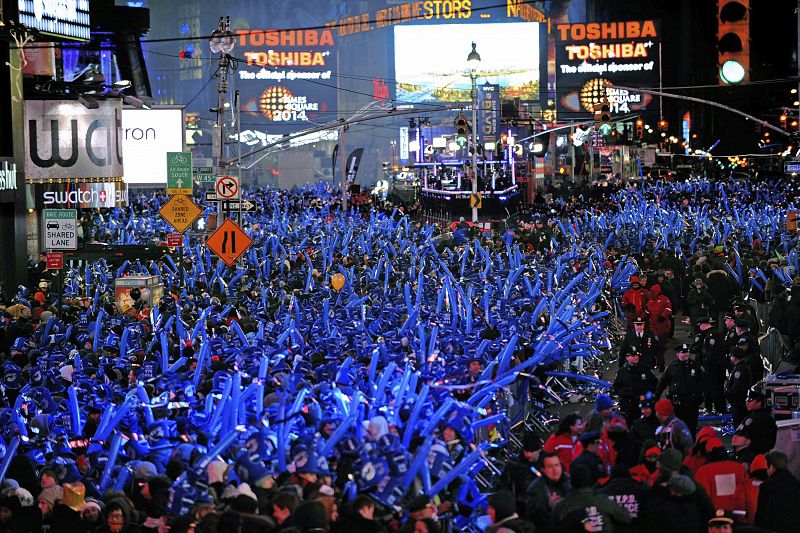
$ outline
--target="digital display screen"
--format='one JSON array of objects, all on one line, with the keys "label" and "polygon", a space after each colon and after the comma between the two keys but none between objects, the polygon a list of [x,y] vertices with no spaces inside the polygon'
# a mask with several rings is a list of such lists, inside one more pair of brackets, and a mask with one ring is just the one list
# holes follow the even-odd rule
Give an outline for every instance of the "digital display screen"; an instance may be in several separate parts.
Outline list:
[{"label": "digital display screen", "polygon": [[475,42],[481,61],[476,67],[477,81],[479,85],[487,83],[499,85],[502,99],[518,98],[524,101],[535,101],[539,99],[540,76],[539,24],[530,22],[500,23],[421,25],[402,25],[394,27],[394,59],[397,101],[402,104],[432,102],[467,102],[471,100],[470,92],[471,86],[467,57],[471,49],[471,43]]}]

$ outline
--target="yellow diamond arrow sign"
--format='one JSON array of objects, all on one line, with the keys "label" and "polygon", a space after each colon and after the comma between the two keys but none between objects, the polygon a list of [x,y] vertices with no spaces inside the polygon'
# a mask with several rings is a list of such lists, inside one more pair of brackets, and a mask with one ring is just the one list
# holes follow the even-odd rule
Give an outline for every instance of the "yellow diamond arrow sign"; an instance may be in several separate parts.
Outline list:
[{"label": "yellow diamond arrow sign", "polygon": [[473,208],[481,209],[482,205],[482,198],[481,193],[474,193],[470,194],[470,207]]},{"label": "yellow diamond arrow sign", "polygon": [[181,234],[195,221],[202,211],[190,198],[184,195],[175,195],[159,210],[159,214]]}]

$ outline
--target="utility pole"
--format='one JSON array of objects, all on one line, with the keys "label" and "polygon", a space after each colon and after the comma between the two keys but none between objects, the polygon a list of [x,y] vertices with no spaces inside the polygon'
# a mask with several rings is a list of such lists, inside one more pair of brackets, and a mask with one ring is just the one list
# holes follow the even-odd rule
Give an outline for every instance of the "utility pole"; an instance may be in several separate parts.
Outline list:
[{"label": "utility pole", "polygon": [[[220,54],[218,62],[217,82],[218,100],[216,110],[216,123],[212,130],[213,159],[215,159],[218,175],[224,175],[226,171],[225,150],[225,99],[228,88],[228,72],[230,65],[230,54],[233,50],[235,43],[233,35],[230,29],[230,16],[220,17],[217,29],[212,33],[209,43],[211,52]],[[223,222],[224,214],[222,207],[222,202],[218,202],[218,225]]]},{"label": "utility pole", "polygon": [[342,196],[342,212],[345,213],[348,207],[348,198],[347,175],[345,147],[345,139],[346,131],[348,126],[345,124],[341,124],[338,129],[339,145],[338,155],[340,164]]}]

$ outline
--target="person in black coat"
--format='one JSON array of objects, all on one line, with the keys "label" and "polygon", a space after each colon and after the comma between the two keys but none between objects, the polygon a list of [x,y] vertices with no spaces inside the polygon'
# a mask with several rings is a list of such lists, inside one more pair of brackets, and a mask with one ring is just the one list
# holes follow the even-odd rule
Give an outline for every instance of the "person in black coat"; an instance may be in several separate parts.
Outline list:
[{"label": "person in black coat", "polygon": [[657,384],[657,380],[650,369],[639,362],[640,358],[638,351],[632,350],[626,354],[626,365],[619,369],[611,391],[619,397],[620,403],[620,411],[628,422],[638,419],[641,413],[639,407],[639,398],[649,391],[653,391]]},{"label": "person in black coat", "polygon": [[583,451],[570,465],[571,469],[580,464],[586,465],[591,473],[593,482],[596,483],[600,478],[605,477],[607,473],[604,468],[603,462],[598,453],[601,445],[601,433],[597,431],[583,433],[579,438],[583,446]]},{"label": "person in black coat", "polygon": [[539,461],[543,443],[535,433],[526,430],[522,438],[522,448],[516,460],[507,462],[500,479],[500,486],[514,493],[517,501],[517,509],[521,510],[525,508],[526,491],[532,482],[537,479],[541,467]]},{"label": "person in black coat", "polygon": [[598,494],[606,496],[613,502],[627,510],[631,517],[631,522],[627,524],[615,524],[614,531],[618,533],[635,533],[639,531],[639,521],[640,515],[647,505],[650,491],[646,484],[637,482],[632,478],[627,465],[618,463],[612,469],[609,481],[597,490]]},{"label": "person in black coat", "polygon": [[639,397],[639,407],[642,415],[632,423],[631,430],[632,436],[640,445],[650,439],[654,439],[656,430],[661,425],[654,411],[655,400],[651,392]]},{"label": "person in black coat", "polygon": [[775,447],[777,433],[777,425],[769,407],[765,407],[765,397],[763,393],[759,391],[751,389],[748,393],[746,403],[748,412],[740,427],[749,427],[753,434],[750,448],[757,454],[764,454]]},{"label": "person in black coat", "polygon": [[645,330],[645,322],[643,318],[636,318],[633,323],[634,327],[633,331],[627,332],[619,349],[619,367],[622,368],[626,361],[627,354],[635,350],[640,354],[640,364],[651,368],[654,366],[657,356],[659,344],[657,337],[650,332]]},{"label": "person in black coat", "polygon": [[757,511],[755,518],[755,525],[772,531],[783,533],[797,532],[798,528],[798,517],[797,513],[800,508],[800,482],[788,469],[788,457],[782,452],[775,450],[766,453],[768,479],[760,485],[759,490]]},{"label": "person in black coat", "polygon": [[730,358],[733,368],[731,373],[725,386],[725,396],[731,407],[731,413],[733,417],[733,424],[735,428],[743,421],[747,413],[746,404],[746,400],[747,394],[752,384],[752,377],[750,367],[743,352],[738,348],[731,349]]}]

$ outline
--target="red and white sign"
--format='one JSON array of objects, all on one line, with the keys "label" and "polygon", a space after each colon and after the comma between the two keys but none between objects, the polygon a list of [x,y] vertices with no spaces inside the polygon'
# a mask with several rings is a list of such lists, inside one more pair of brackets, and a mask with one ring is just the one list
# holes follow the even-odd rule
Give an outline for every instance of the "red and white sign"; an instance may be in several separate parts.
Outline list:
[{"label": "red and white sign", "polygon": [[63,267],[63,252],[49,252],[46,256],[46,268],[49,270],[61,270]]},{"label": "red and white sign", "polygon": [[240,199],[240,190],[238,178],[231,176],[218,176],[215,185],[215,190],[218,199],[225,200],[236,200]]},{"label": "red and white sign", "polygon": [[182,246],[183,242],[183,235],[179,233],[171,233],[167,235],[167,246],[173,248]]}]

